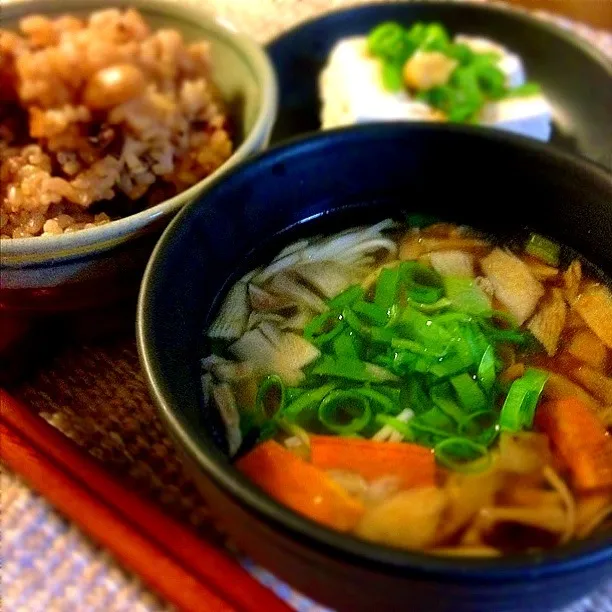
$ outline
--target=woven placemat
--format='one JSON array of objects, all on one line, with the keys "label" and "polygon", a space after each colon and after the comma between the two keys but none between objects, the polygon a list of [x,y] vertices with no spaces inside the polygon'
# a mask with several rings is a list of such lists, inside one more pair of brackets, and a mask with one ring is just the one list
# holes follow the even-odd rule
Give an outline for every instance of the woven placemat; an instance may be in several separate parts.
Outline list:
[{"label": "woven placemat", "polygon": [[[148,394],[138,361],[133,334],[123,333],[104,340],[61,342],[58,333],[50,336],[58,339],[52,358],[24,381],[9,390],[106,465],[108,470],[128,479],[131,486],[180,520],[190,524],[205,537],[222,545],[222,539],[213,528],[204,503],[179,462],[170,441],[166,436]],[[0,608],[8,612],[84,612],[113,611],[155,612],[171,609],[147,590],[136,577],[122,570],[108,554],[97,547],[35,494],[15,475],[0,468],[1,559]],[[262,42],[302,20],[330,9],[364,2],[347,0],[208,0],[207,6]],[[323,609],[294,591],[267,572],[246,560],[240,560],[255,577],[298,610],[317,612]],[[538,13],[543,19],[550,20],[584,37],[612,58],[612,35],[545,13]],[[612,612],[612,586],[606,587],[573,606],[570,612]],[[128,310],[124,317],[130,318],[134,311]]]}]

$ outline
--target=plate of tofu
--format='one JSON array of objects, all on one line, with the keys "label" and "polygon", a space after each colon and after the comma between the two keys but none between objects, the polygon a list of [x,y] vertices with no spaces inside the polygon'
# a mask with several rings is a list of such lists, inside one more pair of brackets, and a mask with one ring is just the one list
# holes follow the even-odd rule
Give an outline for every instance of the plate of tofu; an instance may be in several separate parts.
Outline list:
[{"label": "plate of tofu", "polygon": [[545,142],[584,156],[612,169],[612,63],[588,43],[523,11],[496,5],[450,1],[424,1],[366,5],[333,12],[300,24],[271,42],[267,47],[279,77],[280,107],[272,141],[278,141],[307,132],[381,121],[449,122],[485,126]]}]

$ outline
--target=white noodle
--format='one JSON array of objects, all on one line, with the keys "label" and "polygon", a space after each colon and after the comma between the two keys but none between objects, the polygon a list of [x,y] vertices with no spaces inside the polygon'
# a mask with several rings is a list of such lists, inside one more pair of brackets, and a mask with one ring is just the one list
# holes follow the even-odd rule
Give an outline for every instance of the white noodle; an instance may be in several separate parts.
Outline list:
[{"label": "white noodle", "polygon": [[[403,439],[403,435],[390,425],[384,425],[372,438],[372,440],[383,442],[399,442]],[[411,409],[407,408],[395,417],[398,421],[406,423],[414,417],[414,413]]]},{"label": "white noodle", "polygon": [[565,483],[551,466],[547,465],[543,471],[543,475],[548,482],[555,490],[561,498],[565,506],[566,512],[566,525],[565,529],[562,533],[560,540],[561,544],[569,541],[574,534],[576,523],[576,506],[574,497]]}]

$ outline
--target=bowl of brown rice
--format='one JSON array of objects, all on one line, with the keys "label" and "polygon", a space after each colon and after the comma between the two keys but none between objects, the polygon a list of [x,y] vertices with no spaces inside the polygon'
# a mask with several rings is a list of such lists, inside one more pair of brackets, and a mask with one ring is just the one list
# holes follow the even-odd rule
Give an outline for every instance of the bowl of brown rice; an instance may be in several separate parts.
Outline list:
[{"label": "bowl of brown rice", "polygon": [[109,5],[105,0],[11,0],[3,5],[0,36],[0,311],[83,308],[137,289],[140,274],[157,237],[170,218],[230,167],[267,145],[276,114],[277,96],[275,73],[264,51],[246,36],[199,7],[169,0],[120,0]]}]

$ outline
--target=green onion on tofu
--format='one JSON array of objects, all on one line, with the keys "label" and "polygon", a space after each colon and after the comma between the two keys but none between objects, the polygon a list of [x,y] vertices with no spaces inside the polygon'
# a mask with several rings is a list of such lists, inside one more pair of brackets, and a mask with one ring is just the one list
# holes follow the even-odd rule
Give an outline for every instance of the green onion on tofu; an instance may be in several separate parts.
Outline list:
[{"label": "green onion on tofu", "polygon": [[[540,94],[540,87],[535,83],[529,82],[513,87],[507,84],[506,76],[499,66],[500,54],[493,52],[477,52],[464,43],[455,43],[444,26],[438,23],[427,23],[418,22],[407,28],[395,22],[383,22],[373,29],[367,37],[367,47],[369,54],[380,61],[383,86],[390,92],[398,92],[408,87],[417,99],[442,112],[450,122],[476,123],[485,103],[511,98],[524,97]],[[422,70],[431,76],[416,82],[406,78],[409,62],[414,62],[411,69],[420,63]]]}]

